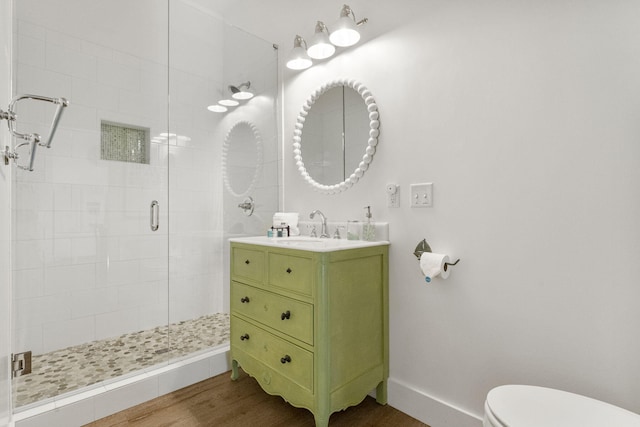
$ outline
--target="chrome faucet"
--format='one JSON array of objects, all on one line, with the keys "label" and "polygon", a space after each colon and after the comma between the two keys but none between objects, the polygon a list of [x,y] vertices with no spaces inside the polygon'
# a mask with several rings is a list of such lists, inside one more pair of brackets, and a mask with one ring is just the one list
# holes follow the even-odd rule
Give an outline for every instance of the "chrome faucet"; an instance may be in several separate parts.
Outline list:
[{"label": "chrome faucet", "polygon": [[330,237],[327,230],[327,221],[325,215],[319,210],[315,210],[310,213],[309,218],[312,220],[317,213],[320,217],[322,222],[321,225],[321,231],[320,238],[328,238]]}]

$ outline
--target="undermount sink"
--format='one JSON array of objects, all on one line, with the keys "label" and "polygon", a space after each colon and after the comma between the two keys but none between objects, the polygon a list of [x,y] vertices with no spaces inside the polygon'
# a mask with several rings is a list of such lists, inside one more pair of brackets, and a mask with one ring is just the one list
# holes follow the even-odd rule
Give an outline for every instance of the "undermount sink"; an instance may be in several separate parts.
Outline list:
[{"label": "undermount sink", "polygon": [[229,241],[244,243],[264,245],[278,247],[285,247],[320,252],[327,252],[336,250],[351,249],[390,244],[386,241],[368,241],[324,238],[317,238],[305,236],[277,237],[257,236],[253,237],[233,238]]}]

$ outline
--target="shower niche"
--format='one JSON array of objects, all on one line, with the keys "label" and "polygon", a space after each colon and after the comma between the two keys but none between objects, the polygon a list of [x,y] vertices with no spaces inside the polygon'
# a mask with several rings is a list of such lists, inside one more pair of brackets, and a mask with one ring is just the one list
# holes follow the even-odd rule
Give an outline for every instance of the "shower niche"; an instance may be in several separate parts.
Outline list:
[{"label": "shower niche", "polygon": [[[12,167],[13,179],[13,332],[12,353],[32,352],[32,373],[13,379],[12,396],[15,418],[19,421],[71,396],[87,395],[97,399],[101,389],[119,389],[119,381],[133,384],[141,374],[146,380],[158,369],[165,371],[228,350],[229,297],[225,279],[227,227],[245,219],[235,200],[226,197],[221,157],[225,136],[233,123],[244,120],[259,124],[263,151],[258,182],[251,191],[256,200],[270,200],[251,221],[272,217],[278,199],[275,100],[277,92],[277,53],[272,44],[226,24],[214,14],[207,14],[187,0],[143,1],[139,2],[87,0],[69,7],[69,0],[21,0],[15,3],[14,91],[21,93],[68,93],[69,104],[57,129],[54,150],[39,150],[33,173]],[[220,116],[205,109],[233,82],[252,80],[255,97],[236,110]],[[35,106],[28,126],[36,131],[47,130],[50,120]],[[129,404],[155,397],[137,393]],[[224,365],[198,372],[206,378]],[[108,415],[96,409],[95,418]]]}]

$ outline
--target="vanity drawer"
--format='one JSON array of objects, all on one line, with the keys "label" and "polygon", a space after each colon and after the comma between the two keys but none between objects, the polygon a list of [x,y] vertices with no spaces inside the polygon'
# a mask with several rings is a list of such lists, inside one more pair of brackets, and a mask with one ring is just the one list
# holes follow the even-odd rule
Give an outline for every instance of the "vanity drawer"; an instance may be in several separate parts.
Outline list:
[{"label": "vanity drawer", "polygon": [[[308,390],[313,392],[313,355],[309,352],[237,317],[231,315],[231,339],[232,353],[237,349],[247,354],[291,381]],[[252,372],[256,376],[258,372]]]},{"label": "vanity drawer", "polygon": [[231,310],[264,324],[313,346],[313,305],[236,282],[232,282],[231,291]]},{"label": "vanity drawer", "polygon": [[269,253],[269,285],[286,289],[305,295],[311,296],[314,281],[313,278],[312,259],[303,257],[281,254]]},{"label": "vanity drawer", "polygon": [[232,278],[241,279],[247,279],[261,283],[265,282],[264,281],[265,253],[259,250],[254,250],[236,247],[232,246],[232,252],[231,256],[232,262],[232,266],[231,274]]}]

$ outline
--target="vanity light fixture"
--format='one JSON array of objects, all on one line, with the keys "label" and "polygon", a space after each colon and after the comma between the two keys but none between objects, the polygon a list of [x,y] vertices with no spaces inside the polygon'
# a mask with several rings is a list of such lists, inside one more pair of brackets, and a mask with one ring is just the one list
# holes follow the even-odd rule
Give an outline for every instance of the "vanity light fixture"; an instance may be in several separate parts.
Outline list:
[{"label": "vanity light fixture", "polygon": [[354,13],[350,7],[345,4],[340,13],[340,18],[333,27],[329,37],[331,42],[336,46],[343,47],[351,46],[357,43],[360,38],[360,34],[357,28],[357,26],[361,25],[367,22],[367,18],[362,19],[361,21],[357,21]]},{"label": "vanity light fixture", "polygon": [[294,70],[305,70],[313,65],[312,58],[319,60],[328,58],[334,55],[336,51],[336,47],[348,47],[357,43],[361,37],[357,27],[367,22],[367,18],[357,21],[354,13],[349,5],[344,4],[341,10],[339,19],[333,26],[331,32],[322,21],[317,21],[314,34],[311,43],[308,47],[306,42],[300,35],[296,35],[294,42],[294,47],[290,54],[286,64],[287,68]]},{"label": "vanity light fixture", "polygon": [[229,85],[228,88],[232,93],[232,98],[239,100],[245,100],[250,99],[255,95],[251,92],[247,90],[251,87],[251,81],[247,81],[236,86],[232,85]]},{"label": "vanity light fixture", "polygon": [[315,33],[312,39],[311,44],[308,48],[307,51],[308,56],[314,59],[325,59],[331,57],[335,52],[335,46],[330,41],[329,36],[329,32],[325,24],[321,21],[317,21],[315,29]]},{"label": "vanity light fixture", "polygon": [[[294,47],[289,55],[289,59],[286,64],[287,68],[294,70],[302,70],[311,67],[312,62],[307,53],[306,49],[307,45],[305,40],[299,35],[296,35],[294,42]],[[304,47],[302,46],[304,43]]]}]

